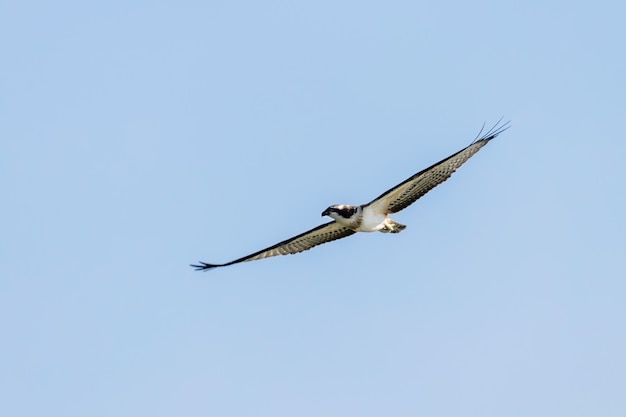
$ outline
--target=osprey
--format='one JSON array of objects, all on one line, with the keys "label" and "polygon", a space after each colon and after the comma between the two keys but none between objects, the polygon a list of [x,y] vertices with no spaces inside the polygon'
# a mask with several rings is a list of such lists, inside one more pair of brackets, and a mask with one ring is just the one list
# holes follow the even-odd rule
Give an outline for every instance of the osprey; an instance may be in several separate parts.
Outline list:
[{"label": "osprey", "polygon": [[329,217],[334,220],[321,225],[301,234],[241,258],[222,264],[213,264],[202,262],[197,265],[190,265],[198,270],[206,270],[275,256],[299,253],[319,245],[349,236],[358,232],[368,232],[399,233],[407,227],[391,219],[387,215],[396,213],[409,206],[432,189],[446,180],[464,163],[490,141],[510,127],[508,121],[499,127],[499,122],[481,137],[482,129],[478,136],[470,145],[456,153],[415,174],[398,185],[388,190],[367,204],[356,206],[342,204],[329,206],[320,215]]}]

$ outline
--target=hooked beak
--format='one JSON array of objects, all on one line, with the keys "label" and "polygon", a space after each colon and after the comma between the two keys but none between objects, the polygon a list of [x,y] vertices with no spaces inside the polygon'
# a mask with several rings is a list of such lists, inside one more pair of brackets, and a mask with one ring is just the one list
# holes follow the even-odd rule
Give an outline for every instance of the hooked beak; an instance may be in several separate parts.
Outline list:
[{"label": "hooked beak", "polygon": [[330,214],[330,210],[328,207],[327,209],[323,211],[321,215],[322,217],[325,216],[329,215]]}]

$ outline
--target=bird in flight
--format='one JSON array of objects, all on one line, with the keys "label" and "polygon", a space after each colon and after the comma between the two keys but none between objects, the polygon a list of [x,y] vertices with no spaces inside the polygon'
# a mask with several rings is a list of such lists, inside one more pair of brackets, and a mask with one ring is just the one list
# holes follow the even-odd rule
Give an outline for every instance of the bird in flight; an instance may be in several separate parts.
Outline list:
[{"label": "bird in flight", "polygon": [[223,264],[214,264],[201,262],[197,265],[190,265],[198,270],[206,270],[275,256],[300,253],[322,244],[346,237],[359,232],[368,232],[399,233],[407,227],[389,218],[388,214],[394,214],[407,207],[438,185],[445,181],[463,164],[489,142],[510,127],[508,121],[500,126],[500,120],[495,126],[481,136],[483,129],[479,133],[477,138],[468,146],[454,154],[413,175],[401,183],[386,191],[376,198],[368,203],[356,206],[342,204],[330,206],[323,211],[321,215],[331,217],[332,221],[321,225],[303,233],[251,254]]}]

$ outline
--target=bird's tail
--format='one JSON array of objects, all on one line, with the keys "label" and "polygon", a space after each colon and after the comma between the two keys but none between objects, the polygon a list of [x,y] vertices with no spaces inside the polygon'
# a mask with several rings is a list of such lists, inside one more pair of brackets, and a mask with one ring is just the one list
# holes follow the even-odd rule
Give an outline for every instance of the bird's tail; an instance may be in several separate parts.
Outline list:
[{"label": "bird's tail", "polygon": [[398,233],[405,229],[406,229],[407,226],[399,223],[395,221],[388,218],[387,219],[385,223],[385,227],[381,230],[381,232],[386,233]]}]

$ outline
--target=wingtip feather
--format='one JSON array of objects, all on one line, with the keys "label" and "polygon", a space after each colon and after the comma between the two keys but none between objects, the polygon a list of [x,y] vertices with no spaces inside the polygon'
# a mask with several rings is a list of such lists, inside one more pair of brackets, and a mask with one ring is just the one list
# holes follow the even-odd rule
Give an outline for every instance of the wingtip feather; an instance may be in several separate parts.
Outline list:
[{"label": "wingtip feather", "polygon": [[476,138],[472,143],[473,144],[483,141],[489,141],[497,137],[497,136],[511,127],[510,120],[505,122],[501,124],[503,117],[501,117],[494,125],[493,127],[483,134],[482,133],[484,129],[484,123]]},{"label": "wingtip feather", "polygon": [[195,268],[196,271],[204,271],[208,270],[221,266],[221,265],[214,264],[210,264],[203,262],[200,261],[199,264],[201,265],[198,265],[190,264],[191,267]]}]

